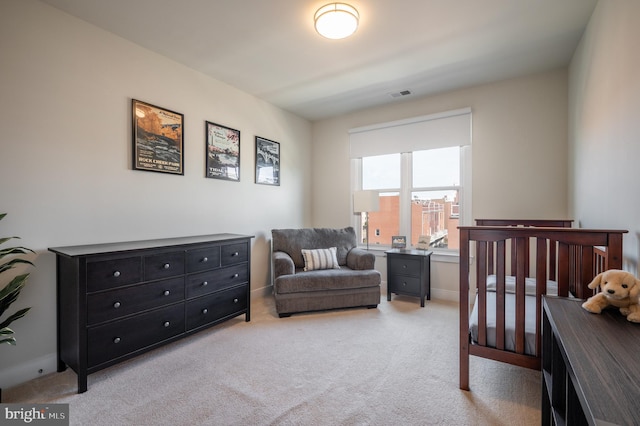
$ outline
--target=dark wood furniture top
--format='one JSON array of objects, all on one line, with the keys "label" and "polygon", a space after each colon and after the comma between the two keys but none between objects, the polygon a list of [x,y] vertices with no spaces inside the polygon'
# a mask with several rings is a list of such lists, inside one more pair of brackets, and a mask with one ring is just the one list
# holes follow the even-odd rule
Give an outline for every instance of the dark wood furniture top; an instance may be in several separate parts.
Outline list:
[{"label": "dark wood furniture top", "polygon": [[539,227],[553,227],[568,228],[572,227],[573,220],[569,219],[497,219],[476,219],[475,221],[477,226],[504,226]]},{"label": "dark wood furniture top", "polygon": [[601,314],[592,314],[583,309],[580,300],[547,296],[543,298],[544,314],[543,343],[543,424],[579,424],[602,425],[608,424],[631,425],[640,423],[640,357],[640,324],[628,322],[616,309],[607,309]]}]

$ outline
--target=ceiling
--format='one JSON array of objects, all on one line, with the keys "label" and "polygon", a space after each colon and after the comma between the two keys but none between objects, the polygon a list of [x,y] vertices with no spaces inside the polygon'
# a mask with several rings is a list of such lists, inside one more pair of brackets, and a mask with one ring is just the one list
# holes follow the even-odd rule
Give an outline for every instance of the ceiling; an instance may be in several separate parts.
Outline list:
[{"label": "ceiling", "polygon": [[[313,121],[361,109],[566,66],[569,62],[598,0],[346,0],[358,9],[361,17],[359,27],[354,36],[341,40],[328,40],[317,34],[313,26],[313,13],[329,1],[318,0],[40,0],[68,13],[282,108]],[[411,91],[409,96],[395,96],[401,91]]]}]

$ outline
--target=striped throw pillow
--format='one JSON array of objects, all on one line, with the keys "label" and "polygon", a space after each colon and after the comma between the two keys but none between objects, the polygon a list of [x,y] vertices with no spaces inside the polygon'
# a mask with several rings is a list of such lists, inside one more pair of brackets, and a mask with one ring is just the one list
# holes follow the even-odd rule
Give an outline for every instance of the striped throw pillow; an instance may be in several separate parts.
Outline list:
[{"label": "striped throw pillow", "polygon": [[337,259],[337,248],[335,247],[324,249],[301,249],[305,264],[304,271],[308,271],[324,269],[340,269]]}]

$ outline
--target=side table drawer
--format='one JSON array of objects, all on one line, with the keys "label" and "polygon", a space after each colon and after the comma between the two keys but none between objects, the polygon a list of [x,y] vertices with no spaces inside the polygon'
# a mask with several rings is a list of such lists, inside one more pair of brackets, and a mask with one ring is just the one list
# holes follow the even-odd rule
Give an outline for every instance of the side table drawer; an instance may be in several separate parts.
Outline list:
[{"label": "side table drawer", "polygon": [[390,290],[395,293],[398,293],[411,295],[415,295],[419,296],[420,294],[421,283],[420,278],[415,277],[403,276],[396,276],[391,276],[391,281],[388,285]]},{"label": "side table drawer", "polygon": [[239,313],[247,309],[247,299],[248,285],[244,285],[229,289],[198,298],[187,302],[186,311],[187,320],[186,325],[188,331],[215,321],[237,312]]},{"label": "side table drawer", "polygon": [[392,275],[406,275],[415,276],[419,277],[421,270],[421,263],[420,259],[412,258],[408,256],[398,257],[393,257],[389,256],[389,273]]},{"label": "side table drawer", "polygon": [[166,280],[104,292],[89,294],[87,298],[87,324],[91,325],[133,314],[157,307],[181,301],[184,297],[184,276]]},{"label": "side table drawer", "polygon": [[171,306],[159,309],[143,314],[88,329],[88,366],[93,367],[180,334],[185,332],[184,302]]}]

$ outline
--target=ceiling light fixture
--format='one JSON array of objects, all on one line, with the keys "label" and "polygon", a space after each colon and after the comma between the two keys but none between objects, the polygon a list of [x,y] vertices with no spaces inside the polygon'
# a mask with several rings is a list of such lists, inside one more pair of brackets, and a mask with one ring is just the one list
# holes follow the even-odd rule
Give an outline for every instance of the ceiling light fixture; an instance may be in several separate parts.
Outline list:
[{"label": "ceiling light fixture", "polygon": [[353,34],[357,29],[359,21],[359,15],[357,10],[351,5],[343,3],[330,3],[318,9],[314,16],[315,26],[317,32],[324,37],[331,39],[340,39],[345,38]]}]

